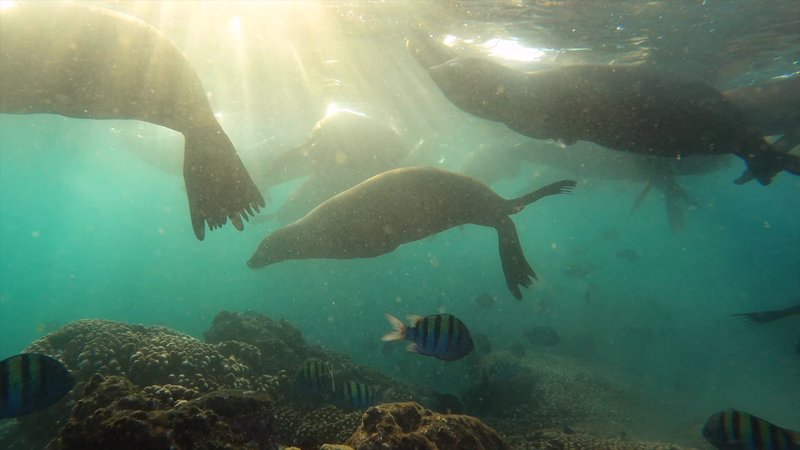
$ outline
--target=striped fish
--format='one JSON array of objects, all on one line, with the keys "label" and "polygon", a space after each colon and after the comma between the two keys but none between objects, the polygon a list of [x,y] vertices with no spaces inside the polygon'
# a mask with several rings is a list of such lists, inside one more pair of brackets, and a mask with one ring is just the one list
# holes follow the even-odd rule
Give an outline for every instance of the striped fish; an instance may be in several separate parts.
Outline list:
[{"label": "striped fish", "polygon": [[707,421],[703,430],[703,436],[720,450],[800,450],[800,432],[791,431],[781,428],[755,416],[733,409],[729,409],[712,415]]},{"label": "striped fish", "polygon": [[411,341],[407,350],[447,361],[459,359],[474,351],[474,345],[469,332],[465,324],[453,315],[446,314],[427,316],[409,316],[410,326],[406,326],[396,317],[386,314],[386,316],[394,330],[386,335],[381,339],[385,341],[404,340]]},{"label": "striped fish", "polygon": [[46,408],[54,404],[64,397],[75,385],[75,378],[61,362],[44,354],[26,353],[13,356],[0,362],[0,419],[13,418],[30,414]]},{"label": "striped fish", "polygon": [[378,403],[378,392],[374,387],[366,384],[352,381],[346,381],[341,384],[334,394],[335,403],[339,406],[345,409],[365,409]]},{"label": "striped fish", "polygon": [[334,391],[334,384],[333,373],[328,363],[315,358],[308,358],[299,368],[295,378],[294,385],[295,390],[299,393],[319,397],[324,396]]}]

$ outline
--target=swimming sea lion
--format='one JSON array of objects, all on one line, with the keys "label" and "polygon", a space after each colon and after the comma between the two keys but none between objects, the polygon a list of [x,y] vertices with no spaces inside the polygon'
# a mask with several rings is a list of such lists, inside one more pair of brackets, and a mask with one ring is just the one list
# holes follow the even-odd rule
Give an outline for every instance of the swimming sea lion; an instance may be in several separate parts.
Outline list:
[{"label": "swimming sea lion", "polygon": [[732,90],[724,91],[723,95],[727,98],[743,112],[748,119],[752,123],[766,136],[782,136],[771,145],[782,151],[789,151],[800,144],[800,76],[796,76],[775,78],[765,82]]},{"label": "swimming sea lion", "polygon": [[521,299],[520,285],[528,287],[536,276],[524,256],[514,224],[509,215],[519,212],[527,205],[545,196],[570,192],[576,184],[570,180],[559,181],[518,198],[506,200],[478,181],[460,174],[433,168],[401,168],[379,174],[324,202],[301,219],[276,230],[264,239],[248,262],[250,268],[259,268],[286,260],[322,258],[343,259],[375,257],[392,251],[402,244],[412,242],[465,223],[493,227],[498,231],[500,257],[508,288],[517,299]]},{"label": "swimming sea lion", "polygon": [[774,175],[783,170],[800,175],[800,158],[780,152],[767,143],[756,127],[748,122],[743,114],[718,91],[703,82],[667,75],[646,66],[613,66],[587,65],[571,66],[531,73],[522,72],[482,58],[457,58],[429,69],[429,74],[450,101],[463,110],[478,117],[503,123],[519,133],[539,139],[555,139],[571,145],[579,140],[590,141],[611,149],[674,158],[696,154],[714,154],[733,153],[745,160],[750,171],[736,182],[743,183],[755,176],[761,184],[769,184]]},{"label": "swimming sea lion", "polygon": [[242,219],[255,214],[265,202],[240,160],[231,142],[215,118],[200,79],[184,55],[168,37],[155,28],[136,18],[105,9],[77,4],[29,2],[2,9],[0,13],[0,112],[18,114],[49,113],[76,118],[99,119],[135,119],[160,125],[180,132],[185,136],[184,177],[193,229],[197,239],[204,239],[206,222],[211,230],[224,225],[229,217],[237,229],[243,229]]}]

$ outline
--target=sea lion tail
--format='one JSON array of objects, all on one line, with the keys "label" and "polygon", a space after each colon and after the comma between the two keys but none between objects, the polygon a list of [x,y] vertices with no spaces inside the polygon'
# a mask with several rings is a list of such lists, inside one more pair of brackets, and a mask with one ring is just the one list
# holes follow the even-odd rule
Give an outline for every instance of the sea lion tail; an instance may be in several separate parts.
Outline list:
[{"label": "sea lion tail", "polygon": [[565,193],[571,193],[576,185],[576,181],[572,180],[563,180],[548,185],[544,187],[514,199],[508,200],[510,208],[509,214],[514,214],[522,210],[527,205],[547,196]]},{"label": "sea lion tail", "polygon": [[748,168],[735,182],[737,184],[743,184],[755,179],[762,185],[767,185],[771,183],[773,177],[778,173],[782,171],[786,171],[795,175],[800,175],[800,157],[793,154],[781,152],[770,146],[765,150],[754,153],[740,154],[739,156],[745,160]]},{"label": "sea lion tail", "polygon": [[525,258],[514,223],[506,216],[501,223],[495,227],[498,233],[500,257],[508,289],[509,289],[517,300],[521,300],[522,296],[519,286],[529,287],[532,283],[532,281],[537,279],[536,274]]},{"label": "sea lion tail", "polygon": [[250,216],[254,216],[265,204],[264,200],[241,161],[229,139],[222,129],[218,128],[209,132],[185,133],[184,177],[193,229],[198,240],[204,240],[206,222],[210,230],[222,227],[229,217],[235,227],[241,231],[243,227],[242,219],[248,221]]}]

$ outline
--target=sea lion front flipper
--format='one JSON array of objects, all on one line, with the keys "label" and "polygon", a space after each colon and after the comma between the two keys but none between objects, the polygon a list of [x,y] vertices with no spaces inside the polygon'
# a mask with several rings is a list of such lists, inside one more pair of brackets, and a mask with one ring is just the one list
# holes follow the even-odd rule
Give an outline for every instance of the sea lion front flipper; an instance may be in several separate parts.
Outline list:
[{"label": "sea lion front flipper", "polygon": [[510,214],[514,214],[522,210],[527,205],[547,196],[559,194],[564,194],[571,193],[577,184],[575,180],[561,180],[514,199],[508,200],[511,209]]},{"label": "sea lion front flipper", "polygon": [[255,214],[265,205],[263,198],[250,177],[230,141],[222,130],[218,129],[207,133],[185,133],[184,178],[188,199],[193,230],[198,240],[204,240],[206,222],[211,230],[222,227],[229,218],[238,231],[243,229],[242,219]]},{"label": "sea lion front flipper", "polygon": [[536,274],[525,258],[514,223],[509,217],[505,217],[500,223],[495,226],[498,233],[499,249],[502,266],[508,288],[517,300],[521,300],[522,296],[519,286],[529,287],[533,280],[537,279]]},{"label": "sea lion front flipper", "polygon": [[644,189],[640,193],[635,200],[629,213],[630,218],[638,209],[641,205],[643,201],[647,196],[652,188],[654,183],[651,177],[648,181]]}]

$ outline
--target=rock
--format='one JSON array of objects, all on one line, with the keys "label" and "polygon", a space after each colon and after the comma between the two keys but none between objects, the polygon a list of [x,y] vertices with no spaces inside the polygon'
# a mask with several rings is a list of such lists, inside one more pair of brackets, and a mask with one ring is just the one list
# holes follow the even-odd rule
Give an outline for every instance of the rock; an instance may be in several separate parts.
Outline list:
[{"label": "rock", "polygon": [[214,392],[189,400],[180,397],[197,395],[178,386],[141,390],[124,377],[115,376],[105,377],[96,375],[87,383],[84,396],[76,405],[69,420],[61,431],[60,448],[64,450],[76,449],[87,450],[101,449],[190,448],[197,450],[224,449],[250,449],[277,450],[278,446],[273,423],[274,412],[271,400],[265,394],[231,390]]},{"label": "rock", "polygon": [[390,448],[416,450],[506,450],[510,449],[495,431],[474,417],[462,415],[435,413],[413,402],[384,404],[368,409],[362,417],[361,425],[345,443],[355,450],[376,450]]}]

